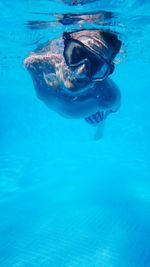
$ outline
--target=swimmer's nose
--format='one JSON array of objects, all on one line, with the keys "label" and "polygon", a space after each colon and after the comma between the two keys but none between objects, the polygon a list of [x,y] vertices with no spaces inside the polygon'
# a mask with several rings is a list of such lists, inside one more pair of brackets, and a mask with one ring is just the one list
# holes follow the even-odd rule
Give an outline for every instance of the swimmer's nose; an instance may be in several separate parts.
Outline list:
[{"label": "swimmer's nose", "polygon": [[85,65],[82,65],[82,66],[78,68],[77,73],[79,75],[82,77],[85,77],[87,75],[87,71],[86,70]]},{"label": "swimmer's nose", "polygon": [[82,64],[82,65],[76,68],[73,72],[74,77],[77,78],[83,79],[87,77],[88,73],[87,72],[87,68],[85,64]]}]

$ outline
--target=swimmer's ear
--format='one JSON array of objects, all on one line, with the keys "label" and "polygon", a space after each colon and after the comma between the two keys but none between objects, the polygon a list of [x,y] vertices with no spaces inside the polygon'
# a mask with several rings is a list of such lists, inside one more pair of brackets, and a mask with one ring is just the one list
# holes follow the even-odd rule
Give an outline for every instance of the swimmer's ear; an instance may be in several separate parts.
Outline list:
[{"label": "swimmer's ear", "polygon": [[100,140],[103,136],[105,124],[105,120],[102,120],[98,125],[96,129],[95,136],[94,137],[94,141],[96,141]]}]

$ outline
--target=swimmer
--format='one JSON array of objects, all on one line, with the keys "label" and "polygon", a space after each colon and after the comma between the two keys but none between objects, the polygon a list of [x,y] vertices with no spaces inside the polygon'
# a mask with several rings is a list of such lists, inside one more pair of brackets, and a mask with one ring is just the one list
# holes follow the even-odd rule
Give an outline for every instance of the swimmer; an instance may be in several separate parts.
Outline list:
[{"label": "swimmer", "polygon": [[50,41],[30,54],[24,61],[25,66],[31,75],[38,98],[44,102],[48,107],[66,118],[84,118],[87,123],[97,126],[98,130],[96,135],[96,139],[100,139],[102,130],[104,121],[109,114],[117,111],[120,106],[121,100],[121,94],[119,89],[115,83],[108,77],[113,73],[115,66],[113,61],[120,49],[121,45],[121,41],[117,38],[116,34],[109,32],[94,29],[92,30],[81,30],[70,32],[64,32],[60,38]]}]

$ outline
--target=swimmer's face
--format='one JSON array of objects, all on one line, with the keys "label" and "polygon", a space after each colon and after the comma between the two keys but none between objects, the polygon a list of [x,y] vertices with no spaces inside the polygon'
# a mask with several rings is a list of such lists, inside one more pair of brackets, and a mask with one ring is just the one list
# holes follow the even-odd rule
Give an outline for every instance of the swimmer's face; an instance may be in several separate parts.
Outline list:
[{"label": "swimmer's face", "polygon": [[88,77],[91,82],[94,81],[102,81],[106,79],[113,71],[114,69],[114,65],[109,57],[109,53],[111,54],[111,49],[109,49],[105,48],[105,51],[102,47],[102,42],[99,41],[98,46],[95,45],[94,42],[93,38],[89,38],[89,37],[83,39],[87,39],[89,41],[86,45],[82,42],[76,38],[72,37],[69,33],[64,33],[63,36],[65,43],[64,52],[64,56],[66,63],[73,72],[75,72],[77,78],[82,76],[83,78]]}]

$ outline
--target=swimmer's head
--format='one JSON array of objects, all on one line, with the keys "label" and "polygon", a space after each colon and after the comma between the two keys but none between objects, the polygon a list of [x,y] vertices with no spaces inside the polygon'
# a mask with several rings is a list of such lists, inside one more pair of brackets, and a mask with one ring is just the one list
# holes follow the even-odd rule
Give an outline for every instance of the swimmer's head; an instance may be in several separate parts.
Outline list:
[{"label": "swimmer's head", "polygon": [[[64,56],[66,63],[72,71],[76,72],[78,75],[77,77],[83,76],[88,77],[94,81],[102,81],[108,77],[114,70],[113,60],[119,51],[121,46],[121,42],[116,35],[111,33],[97,30],[82,30],[84,31],[79,31],[68,33],[63,33],[64,43]],[[79,71],[80,68],[80,73]]]}]

